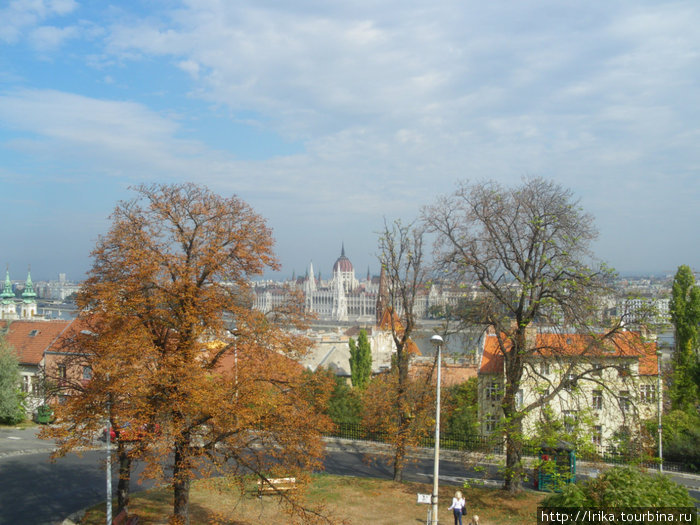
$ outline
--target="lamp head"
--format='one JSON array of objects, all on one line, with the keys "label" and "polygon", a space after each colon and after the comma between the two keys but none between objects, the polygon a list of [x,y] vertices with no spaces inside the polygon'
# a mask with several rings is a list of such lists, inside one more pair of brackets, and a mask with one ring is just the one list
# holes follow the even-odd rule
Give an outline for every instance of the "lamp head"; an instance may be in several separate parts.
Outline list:
[{"label": "lamp head", "polygon": [[436,334],[430,338],[431,343],[436,346],[439,346],[443,344],[443,339],[440,335]]}]

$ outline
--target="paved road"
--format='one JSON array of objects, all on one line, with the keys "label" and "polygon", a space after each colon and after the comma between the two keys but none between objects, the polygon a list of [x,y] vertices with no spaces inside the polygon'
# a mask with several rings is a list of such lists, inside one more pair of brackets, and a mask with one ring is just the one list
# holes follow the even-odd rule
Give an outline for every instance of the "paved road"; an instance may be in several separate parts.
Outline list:
[{"label": "paved road", "polygon": [[[57,523],[70,514],[104,499],[105,489],[104,452],[99,450],[86,451],[81,456],[72,454],[53,463],[48,459],[53,445],[35,438],[36,429],[16,430],[0,429],[0,525],[45,525]],[[391,477],[392,472],[387,462],[377,455],[371,463],[363,461],[364,456],[362,447],[339,443],[329,444],[329,454],[325,463],[326,471],[333,474],[387,478]],[[465,478],[494,480],[500,478],[497,467],[486,465],[486,474],[467,469],[460,462],[441,460],[440,477],[441,483],[461,485]],[[432,482],[433,463],[431,457],[424,457],[408,464],[405,476],[407,480],[428,483]],[[700,503],[700,477],[676,477],[690,487],[692,496]],[[132,479],[132,491],[147,489],[151,484],[138,485],[136,480],[140,471],[138,467]],[[113,478],[113,488],[117,485],[116,474]]]}]

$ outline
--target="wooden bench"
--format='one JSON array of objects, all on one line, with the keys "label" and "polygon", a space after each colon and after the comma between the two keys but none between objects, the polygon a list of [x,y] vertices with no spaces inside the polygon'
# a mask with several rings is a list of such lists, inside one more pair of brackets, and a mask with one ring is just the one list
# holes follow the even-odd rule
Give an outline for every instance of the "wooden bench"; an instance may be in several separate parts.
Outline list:
[{"label": "wooden bench", "polygon": [[128,516],[126,508],[123,508],[113,517],[112,522],[113,525],[138,525],[139,521],[138,515]]},{"label": "wooden bench", "polygon": [[258,497],[261,497],[266,494],[273,494],[282,491],[292,490],[296,488],[296,478],[292,477],[287,477],[285,478],[272,478],[266,481],[262,480],[257,480],[258,492]]}]

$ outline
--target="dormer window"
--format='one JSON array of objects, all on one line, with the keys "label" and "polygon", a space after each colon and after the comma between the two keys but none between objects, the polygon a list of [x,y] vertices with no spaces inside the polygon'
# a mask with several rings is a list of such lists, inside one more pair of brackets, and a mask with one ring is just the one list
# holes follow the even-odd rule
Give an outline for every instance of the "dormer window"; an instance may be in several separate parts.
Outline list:
[{"label": "dormer window", "polygon": [[38,329],[34,329],[29,332],[29,337],[33,337],[39,334],[39,330]]}]

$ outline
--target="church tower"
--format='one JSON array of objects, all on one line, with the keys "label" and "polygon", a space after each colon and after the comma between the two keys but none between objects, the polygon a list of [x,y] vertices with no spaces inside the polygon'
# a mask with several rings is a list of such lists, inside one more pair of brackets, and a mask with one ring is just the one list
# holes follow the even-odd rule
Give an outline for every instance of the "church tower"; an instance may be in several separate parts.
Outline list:
[{"label": "church tower", "polygon": [[377,325],[380,325],[385,311],[389,305],[389,296],[388,281],[383,264],[380,273],[379,290],[377,295],[376,312],[376,319]]},{"label": "church tower", "polygon": [[0,317],[3,319],[12,319],[16,317],[15,295],[13,291],[8,268],[6,271],[6,277],[3,290],[0,296]]},{"label": "church tower", "polygon": [[33,284],[31,278],[30,269],[28,272],[24,290],[22,294],[21,312],[20,314],[21,318],[31,318],[37,315],[37,305],[36,298],[37,296],[33,289]]},{"label": "church tower", "polygon": [[307,294],[315,292],[317,288],[316,283],[316,279],[314,274],[314,270],[312,261],[311,260],[308,270],[304,284],[304,292]]},{"label": "church tower", "polygon": [[333,298],[333,305],[332,318],[337,321],[347,321],[348,317],[347,299],[343,284],[343,280],[340,274],[340,270],[337,270],[334,275]]}]

